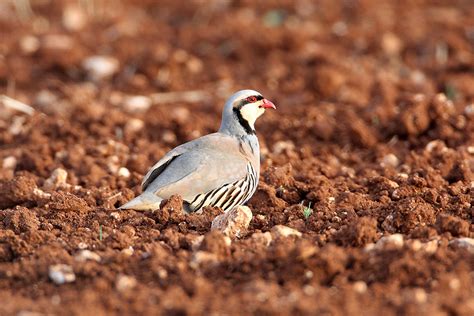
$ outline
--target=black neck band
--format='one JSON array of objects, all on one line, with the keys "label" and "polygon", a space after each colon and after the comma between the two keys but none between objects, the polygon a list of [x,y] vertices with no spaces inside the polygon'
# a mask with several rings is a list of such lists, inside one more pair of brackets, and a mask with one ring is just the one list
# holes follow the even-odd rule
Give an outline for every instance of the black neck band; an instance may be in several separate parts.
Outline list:
[{"label": "black neck band", "polygon": [[241,107],[237,108],[234,108],[233,110],[234,114],[237,118],[242,127],[243,127],[247,134],[254,135],[256,134],[255,130],[251,128],[251,127],[248,121],[243,118],[240,111]]}]

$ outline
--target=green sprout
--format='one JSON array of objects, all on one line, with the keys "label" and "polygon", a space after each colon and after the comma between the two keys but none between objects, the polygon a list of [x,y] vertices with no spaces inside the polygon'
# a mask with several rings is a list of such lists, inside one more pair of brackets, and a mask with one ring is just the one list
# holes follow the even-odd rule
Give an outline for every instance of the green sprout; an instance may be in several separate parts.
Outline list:
[{"label": "green sprout", "polygon": [[311,208],[311,203],[310,201],[308,206],[303,205],[303,201],[301,204],[303,208],[303,214],[305,218],[305,219],[309,219],[308,218],[313,212],[313,210]]},{"label": "green sprout", "polygon": [[102,241],[103,237],[102,226],[101,224],[99,227],[99,240]]}]

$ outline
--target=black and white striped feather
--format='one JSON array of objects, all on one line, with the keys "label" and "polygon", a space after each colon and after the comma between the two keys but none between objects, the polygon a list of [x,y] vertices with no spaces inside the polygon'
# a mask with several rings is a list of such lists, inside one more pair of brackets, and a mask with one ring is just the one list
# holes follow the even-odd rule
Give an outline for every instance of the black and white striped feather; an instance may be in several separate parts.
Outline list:
[{"label": "black and white striped feather", "polygon": [[247,163],[247,175],[242,179],[222,186],[209,192],[197,195],[189,204],[189,208],[193,211],[198,211],[207,206],[218,207],[225,211],[227,211],[238,205],[241,205],[248,201],[255,191],[258,183],[258,176],[257,172],[253,167],[251,163]]}]

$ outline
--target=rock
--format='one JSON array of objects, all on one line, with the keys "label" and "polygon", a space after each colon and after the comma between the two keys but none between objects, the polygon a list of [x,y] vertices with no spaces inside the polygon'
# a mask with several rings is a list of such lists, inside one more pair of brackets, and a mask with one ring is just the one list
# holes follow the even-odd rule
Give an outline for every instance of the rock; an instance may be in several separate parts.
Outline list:
[{"label": "rock", "polygon": [[27,36],[23,36],[20,40],[20,48],[22,52],[29,55],[34,53],[39,49],[41,44],[38,38],[34,36],[30,35],[25,35]]},{"label": "rock", "polygon": [[87,22],[87,18],[85,13],[79,6],[71,4],[71,5],[66,6],[63,11],[62,22],[62,23],[67,30],[72,31],[78,31],[82,29],[83,29]]},{"label": "rock", "polygon": [[137,284],[137,281],[135,277],[131,276],[123,275],[119,275],[116,280],[115,284],[116,288],[119,292],[123,292],[134,288]]},{"label": "rock", "polygon": [[119,212],[113,212],[109,215],[116,220],[120,220],[121,218],[121,216]]},{"label": "rock", "polygon": [[120,167],[118,171],[118,176],[126,178],[129,178],[131,174],[129,170],[128,169],[124,167]]},{"label": "rock", "polygon": [[295,229],[291,228],[287,226],[281,225],[275,225],[271,230],[272,237],[273,236],[277,238],[280,237],[287,237],[292,236],[301,237],[302,235],[302,233]]},{"label": "rock", "polygon": [[387,246],[393,246],[397,248],[401,248],[404,246],[404,242],[403,235],[401,234],[391,234],[393,235],[385,236],[379,239],[375,245],[376,250],[377,249],[383,249]]},{"label": "rock", "polygon": [[295,149],[295,146],[293,142],[291,141],[277,141],[273,146],[273,153],[278,155],[279,154],[285,151],[291,151]]},{"label": "rock", "polygon": [[232,238],[238,238],[242,236],[246,231],[252,219],[252,213],[250,209],[246,206],[237,206],[224,214],[217,216],[213,221],[211,225],[211,230],[216,230],[221,232],[225,235]]},{"label": "rock", "polygon": [[381,45],[383,50],[387,55],[394,56],[399,54],[402,48],[402,42],[399,37],[392,33],[384,33],[382,37],[382,41]]},{"label": "rock", "polygon": [[75,257],[75,260],[79,262],[84,262],[88,260],[99,262],[101,261],[101,257],[96,253],[89,250],[82,250],[78,252]]},{"label": "rock", "polygon": [[212,266],[216,265],[220,262],[219,261],[218,255],[205,251],[201,251],[201,250],[193,253],[190,264],[191,267],[195,269],[199,268],[201,265]]},{"label": "rock", "polygon": [[399,165],[400,161],[399,161],[398,157],[393,154],[389,154],[385,156],[384,156],[382,160],[381,165],[384,167],[389,166],[395,168]]},{"label": "rock", "polygon": [[65,283],[69,283],[74,282],[76,278],[72,268],[71,266],[64,264],[57,264],[49,267],[49,271],[48,273],[49,277],[55,284],[60,285]]},{"label": "rock", "polygon": [[436,252],[438,248],[439,240],[435,239],[428,242],[422,244],[421,249],[422,250],[426,252],[431,254]]},{"label": "rock", "polygon": [[363,281],[357,281],[353,283],[353,287],[354,291],[360,294],[362,294],[366,292],[367,290],[367,284]]},{"label": "rock", "polygon": [[145,125],[145,123],[141,120],[136,118],[132,118],[128,120],[124,128],[124,132],[127,134],[130,134],[135,133],[143,129]]},{"label": "rock", "polygon": [[121,253],[126,256],[128,257],[132,256],[134,252],[134,248],[131,246],[127,247],[129,248],[125,248],[121,250]]},{"label": "rock", "polygon": [[461,238],[453,239],[449,244],[454,246],[456,247],[465,248],[469,250],[470,252],[474,252],[474,238],[470,238],[465,237]]},{"label": "rock", "polygon": [[262,244],[265,246],[269,246],[273,239],[271,233],[269,232],[261,233],[263,232],[257,232],[252,234],[251,238],[254,242],[258,244]]},{"label": "rock", "polygon": [[129,96],[125,97],[122,103],[122,106],[124,110],[130,113],[143,113],[147,111],[151,106],[152,102],[151,98],[144,96],[136,95],[138,96]]},{"label": "rock", "polygon": [[14,170],[17,164],[17,159],[13,156],[8,156],[3,159],[2,166],[3,169],[10,169]]},{"label": "rock", "polygon": [[56,168],[53,172],[51,176],[44,182],[44,189],[49,190],[54,190],[59,188],[66,187],[68,186],[66,182],[68,174],[67,171],[61,168]]},{"label": "rock", "polygon": [[437,152],[444,152],[448,151],[448,147],[447,147],[445,142],[437,139],[438,140],[433,140],[428,143],[425,147],[425,150],[430,153],[434,151],[436,149]]},{"label": "rock", "polygon": [[200,235],[195,237],[194,237],[191,243],[191,248],[193,251],[197,251],[201,245],[204,239],[204,235]]},{"label": "rock", "polygon": [[92,56],[87,58],[83,61],[82,66],[86,71],[91,79],[95,81],[99,81],[110,77],[114,74],[119,71],[119,61],[113,57],[107,56]]}]

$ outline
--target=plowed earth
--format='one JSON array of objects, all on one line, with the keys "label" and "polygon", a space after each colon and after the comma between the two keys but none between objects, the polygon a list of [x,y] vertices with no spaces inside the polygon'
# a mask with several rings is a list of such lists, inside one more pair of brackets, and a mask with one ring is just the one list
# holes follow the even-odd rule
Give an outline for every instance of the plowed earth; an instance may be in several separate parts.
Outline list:
[{"label": "plowed earth", "polygon": [[[474,3],[470,1],[325,1],[120,1],[32,1],[31,11],[19,1],[15,9],[8,0],[0,3],[0,92],[35,108],[32,115],[0,109],[0,315],[67,314],[80,315],[146,314],[193,315],[201,314],[450,315],[474,315],[474,181]],[[229,245],[221,233],[210,231],[211,220],[222,211],[208,208],[201,214],[184,215],[180,211],[180,197],[172,198],[157,212],[117,211],[117,207],[139,193],[141,179],[151,165],[172,147],[218,129],[224,99],[242,87],[257,89],[277,105],[278,111],[268,111],[256,124],[262,150],[262,172],[258,190],[248,204],[254,215],[247,232]],[[110,73],[94,74],[85,61],[95,55],[107,56]],[[264,233],[281,223],[302,232],[302,236],[278,237]],[[60,285],[50,276],[57,264],[66,265],[70,278]],[[66,182],[54,181],[53,172],[60,167],[68,172]],[[170,91],[196,91],[186,96],[163,94]]]}]

